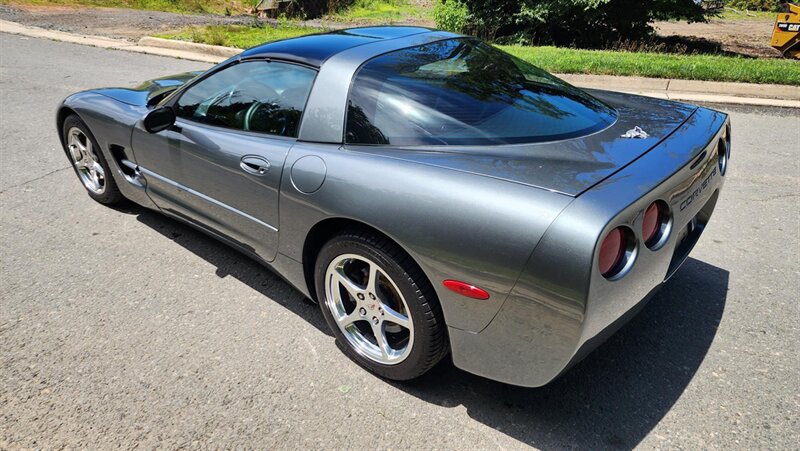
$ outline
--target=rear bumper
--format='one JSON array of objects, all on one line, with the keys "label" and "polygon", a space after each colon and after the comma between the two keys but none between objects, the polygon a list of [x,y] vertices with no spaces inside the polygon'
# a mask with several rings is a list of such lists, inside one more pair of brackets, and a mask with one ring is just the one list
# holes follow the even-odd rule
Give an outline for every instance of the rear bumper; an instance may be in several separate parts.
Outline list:
[{"label": "rear bumper", "polygon": [[[491,323],[478,334],[450,328],[454,365],[478,375],[516,385],[533,387],[547,384],[580,360],[633,316],[685,260],[703,232],[714,210],[724,179],[717,156],[717,145],[727,126],[727,116],[701,108],[693,117],[650,152],[610,178],[582,195],[561,214],[538,245],[516,285]],[[613,281],[604,279],[595,268],[598,243],[607,231],[619,225],[625,225],[636,231],[640,230],[644,209],[657,198],[669,204],[672,221],[668,238],[657,250],[651,250],[642,243],[638,232],[635,260],[625,276]]]},{"label": "rear bumper", "polygon": [[609,324],[604,326],[600,324],[596,326],[605,327],[590,338],[585,339],[580,345],[569,362],[556,377],[564,373],[570,368],[582,360],[593,350],[611,336],[644,308],[648,301],[661,290],[666,282],[680,267],[686,260],[694,246],[698,241],[704,230],[715,208],[722,182],[721,182],[706,203],[686,225],[686,233],[682,235],[679,231],[665,279],[648,292],[643,298],[633,304],[630,308]]}]

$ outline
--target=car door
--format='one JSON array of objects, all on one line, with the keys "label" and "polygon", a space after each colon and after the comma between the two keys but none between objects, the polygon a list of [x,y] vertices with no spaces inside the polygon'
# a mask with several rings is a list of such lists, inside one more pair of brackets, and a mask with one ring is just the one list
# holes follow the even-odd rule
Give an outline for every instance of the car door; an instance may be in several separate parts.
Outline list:
[{"label": "car door", "polygon": [[277,251],[278,211],[279,188],[285,159],[298,133],[301,116],[317,71],[300,65],[263,60],[256,60],[234,64],[212,74],[184,90],[172,103],[177,118],[174,127],[152,134],[139,127],[134,130],[132,144],[137,165],[146,182],[148,194],[163,211],[191,222],[227,239],[267,261],[273,261]]}]

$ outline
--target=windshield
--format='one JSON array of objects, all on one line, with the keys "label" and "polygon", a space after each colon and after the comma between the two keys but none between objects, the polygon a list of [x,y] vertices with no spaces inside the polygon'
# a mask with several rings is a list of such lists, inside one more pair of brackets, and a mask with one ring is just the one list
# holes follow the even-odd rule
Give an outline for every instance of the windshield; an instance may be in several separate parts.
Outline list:
[{"label": "windshield", "polygon": [[616,120],[616,112],[602,102],[535,67],[476,39],[445,40],[388,53],[367,62],[356,75],[349,96],[345,139],[347,143],[371,145],[473,145],[526,143],[558,140],[581,136],[606,128]]}]

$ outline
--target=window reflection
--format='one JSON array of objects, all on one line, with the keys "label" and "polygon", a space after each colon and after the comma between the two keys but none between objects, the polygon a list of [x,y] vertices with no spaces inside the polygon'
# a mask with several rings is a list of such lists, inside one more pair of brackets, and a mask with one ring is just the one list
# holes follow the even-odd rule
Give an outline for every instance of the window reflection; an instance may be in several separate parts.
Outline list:
[{"label": "window reflection", "polygon": [[297,136],[301,116],[313,82],[316,72],[306,67],[283,63],[262,61],[255,61],[237,64],[212,75],[188,89],[177,102],[176,114],[180,117],[205,124],[240,130],[259,132],[275,135],[293,137]]},{"label": "window reflection", "polygon": [[356,144],[428,145],[525,143],[571,138],[603,129],[614,122],[616,113],[602,102],[523,61],[502,52],[478,40],[467,38],[440,41],[383,55],[367,63],[356,76],[348,105],[346,142]]}]

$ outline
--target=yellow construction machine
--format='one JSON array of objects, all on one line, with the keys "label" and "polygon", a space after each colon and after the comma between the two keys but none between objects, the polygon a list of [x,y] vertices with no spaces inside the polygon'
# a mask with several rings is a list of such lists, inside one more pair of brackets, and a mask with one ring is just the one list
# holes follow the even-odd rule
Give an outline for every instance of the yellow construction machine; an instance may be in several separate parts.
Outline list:
[{"label": "yellow construction machine", "polygon": [[773,31],[771,42],[771,46],[775,48],[782,53],[785,58],[796,58],[800,59],[800,6],[793,3],[784,3],[782,11],[778,14]]}]

